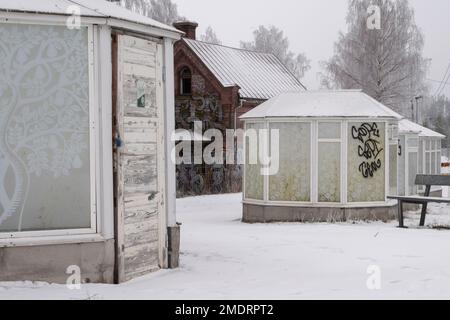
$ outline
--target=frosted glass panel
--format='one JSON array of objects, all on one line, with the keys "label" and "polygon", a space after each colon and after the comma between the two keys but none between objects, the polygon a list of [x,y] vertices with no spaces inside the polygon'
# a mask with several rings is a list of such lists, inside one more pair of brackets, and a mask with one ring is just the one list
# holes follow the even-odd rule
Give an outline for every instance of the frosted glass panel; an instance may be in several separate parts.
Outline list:
[{"label": "frosted glass panel", "polygon": [[385,123],[349,123],[348,134],[348,202],[364,202],[385,201],[385,186],[386,182],[385,171]]},{"label": "frosted glass panel", "polygon": [[0,29],[0,183],[0,232],[85,228],[89,228],[91,207],[90,188],[89,106],[88,37],[87,27],[71,31],[64,26],[53,26],[1,24]]},{"label": "frosted glass panel", "polygon": [[[259,154],[260,143],[258,142],[259,138],[258,137],[253,141],[252,139],[246,138],[246,154],[245,161],[246,159],[245,172],[245,198],[250,199],[260,200],[264,200],[264,177],[261,173],[261,166],[258,155],[256,163],[250,163],[250,153],[252,148]],[[248,123],[246,126],[247,130],[255,130],[259,137],[259,130],[264,129],[264,123]]]},{"label": "frosted glass panel", "polygon": [[390,173],[389,178],[390,189],[389,190],[390,195],[397,195],[397,168],[398,150],[398,146],[396,145],[390,145],[390,151],[389,156],[390,154],[389,173]]},{"label": "frosted glass panel", "polygon": [[319,123],[318,133],[319,137],[319,139],[340,139],[341,135],[341,123]]},{"label": "frosted glass panel", "polygon": [[403,134],[399,139],[399,147],[398,166],[398,194],[402,196],[406,195],[406,188],[405,184],[406,178],[406,169],[405,164],[406,166],[405,147],[405,137]]},{"label": "frosted glass panel", "polygon": [[423,173],[424,171],[424,165],[423,161],[425,149],[424,151],[424,143],[421,139],[420,141],[419,146],[418,164],[418,171],[419,173]]},{"label": "frosted glass panel", "polygon": [[278,174],[269,178],[269,200],[274,201],[310,202],[310,195],[311,165],[310,161],[311,155],[311,125],[308,123],[270,123],[270,130],[278,129],[280,136],[280,166]]},{"label": "frosted glass panel", "polygon": [[409,175],[408,177],[409,183],[408,189],[409,195],[413,195],[417,194],[417,190],[415,185],[415,181],[417,174],[417,152],[410,152],[408,157],[409,163]]},{"label": "frosted glass panel", "polygon": [[431,174],[435,174],[437,173],[436,162],[436,152],[431,152]]},{"label": "frosted glass panel", "polygon": [[340,143],[319,143],[318,148],[318,192],[319,202],[340,202],[340,177],[341,155],[341,148]]},{"label": "frosted glass panel", "polygon": [[439,152],[437,153],[436,164],[437,170],[436,174],[440,175],[441,173],[441,152]]},{"label": "frosted glass panel", "polygon": [[419,141],[417,138],[409,138],[408,141],[408,147],[410,148],[414,148],[418,147]]}]

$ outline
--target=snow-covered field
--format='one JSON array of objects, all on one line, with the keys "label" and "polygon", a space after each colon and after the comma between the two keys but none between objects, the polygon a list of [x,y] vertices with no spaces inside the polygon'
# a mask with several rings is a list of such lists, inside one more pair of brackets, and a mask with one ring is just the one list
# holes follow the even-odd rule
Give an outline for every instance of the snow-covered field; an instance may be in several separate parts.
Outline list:
[{"label": "snow-covered field", "polygon": [[[241,210],[241,195],[234,195],[210,196],[182,199],[177,202],[179,219],[182,223],[182,243],[181,268],[177,270],[161,271],[143,278],[118,286],[108,285],[83,285],[81,289],[72,291],[63,286],[38,283],[0,283],[0,299],[340,299],[353,298],[358,299],[429,298],[437,299],[450,298],[450,230],[418,229],[418,214],[408,214],[407,223],[415,228],[397,230],[396,223],[322,224],[244,224],[240,222]],[[428,221],[431,225],[450,226],[450,206],[432,206]],[[366,283],[369,276],[367,269],[371,266],[378,266],[381,272],[381,290],[369,290]]]}]

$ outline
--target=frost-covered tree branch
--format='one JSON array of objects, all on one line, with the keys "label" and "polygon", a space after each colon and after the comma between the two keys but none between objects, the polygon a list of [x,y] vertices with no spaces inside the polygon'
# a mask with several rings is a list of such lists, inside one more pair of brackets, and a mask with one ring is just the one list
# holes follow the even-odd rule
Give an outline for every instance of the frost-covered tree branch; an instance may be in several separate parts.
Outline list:
[{"label": "frost-covered tree branch", "polygon": [[179,15],[177,5],[171,0],[107,0],[116,3],[127,8],[132,11],[151,18],[155,20],[165,24],[170,25],[177,21],[185,20],[185,18]]},{"label": "frost-covered tree branch", "polygon": [[254,40],[250,42],[241,42],[241,48],[267,53],[273,54],[282,61],[291,72],[299,79],[303,78],[305,74],[310,68],[310,62],[303,53],[296,54],[289,50],[289,41],[287,37],[285,37],[283,32],[274,26],[267,27],[261,26],[253,32]]},{"label": "frost-covered tree branch", "polygon": [[[407,0],[350,0],[347,18],[348,29],[346,33],[340,33],[338,41],[335,43],[334,56],[322,64],[325,71],[323,75],[322,84],[326,87],[330,87],[346,89],[361,89],[376,99],[400,112],[406,113],[414,96],[426,94],[427,90],[425,79],[429,64],[429,60],[423,58],[424,37],[414,21],[414,12]],[[381,12],[381,29],[370,30],[367,26],[367,8],[372,4],[380,6]]]},{"label": "frost-covered tree branch", "polygon": [[205,33],[200,36],[200,40],[206,42],[214,44],[222,44],[222,43],[217,36],[215,32],[210,25],[208,27],[205,32]]}]

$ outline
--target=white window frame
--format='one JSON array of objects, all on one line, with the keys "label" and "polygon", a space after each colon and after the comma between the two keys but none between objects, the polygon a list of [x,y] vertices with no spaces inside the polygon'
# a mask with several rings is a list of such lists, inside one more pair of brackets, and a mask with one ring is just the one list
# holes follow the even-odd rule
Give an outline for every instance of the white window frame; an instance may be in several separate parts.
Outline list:
[{"label": "white window frame", "polygon": [[[245,193],[246,186],[245,175],[245,163],[243,166],[243,202],[247,204],[293,207],[332,207],[347,208],[370,207],[383,207],[391,203],[387,199],[389,191],[389,158],[390,154],[389,147],[389,129],[392,119],[382,118],[374,119],[370,122],[383,123],[385,127],[385,182],[384,189],[385,201],[359,202],[348,202],[348,132],[349,123],[367,122],[368,118],[346,118],[342,117],[324,118],[310,118],[310,119],[290,117],[282,117],[278,118],[261,118],[245,119],[244,124],[244,129],[247,130],[247,124],[264,123],[267,130],[269,127],[270,123],[310,123],[311,127],[311,167],[310,202],[270,201],[269,198],[269,176],[264,176],[264,200],[260,200],[248,198]],[[330,141],[336,142],[341,141],[341,202],[337,203],[318,202],[318,170],[317,166],[318,146],[319,141],[318,136],[318,122],[323,123],[341,123],[341,139],[319,139],[323,142]],[[244,143],[244,156],[246,156],[246,143]]]},{"label": "white window frame", "polygon": [[[102,241],[114,238],[113,221],[113,207],[112,172],[107,172],[112,166],[112,141],[111,125],[106,106],[110,107],[111,91],[107,84],[111,81],[112,69],[108,63],[108,59],[100,59],[100,55],[110,57],[111,51],[109,27],[93,25],[83,18],[81,26],[88,28],[88,38],[89,88],[89,130],[90,152],[90,191],[91,195],[90,208],[90,220],[91,226],[88,228],[68,229],[39,230],[15,232],[0,232],[0,246],[31,245],[39,245],[49,243],[65,243]],[[46,16],[44,20],[40,17],[34,18],[25,18],[21,15],[16,18],[6,20],[0,19],[0,24],[19,24],[53,26],[65,26],[66,20],[59,17]],[[101,78],[105,85],[99,84]],[[103,212],[98,212],[99,206]]]},{"label": "white window frame", "polygon": [[[334,121],[325,119],[323,120],[318,120],[316,126],[315,124],[316,137],[315,141],[316,145],[315,156],[316,157],[315,166],[316,173],[315,180],[316,178],[315,186],[314,203],[321,204],[335,205],[339,205],[348,199],[344,200],[343,195],[344,195],[343,188],[343,164],[344,160],[343,153],[343,121],[335,120]],[[319,167],[318,163],[319,151],[319,143],[334,143],[339,144],[340,150],[340,168],[339,166],[340,174],[340,181],[339,191],[340,202],[324,202],[319,200]],[[320,124],[335,124],[339,125],[339,138],[319,138],[319,130]]]}]

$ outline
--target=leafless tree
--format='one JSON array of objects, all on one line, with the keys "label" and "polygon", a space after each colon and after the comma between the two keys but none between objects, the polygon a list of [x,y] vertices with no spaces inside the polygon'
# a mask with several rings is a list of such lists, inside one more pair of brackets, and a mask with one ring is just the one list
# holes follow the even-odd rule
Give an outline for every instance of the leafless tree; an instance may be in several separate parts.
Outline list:
[{"label": "leafless tree", "polygon": [[[406,113],[414,97],[426,94],[425,76],[429,65],[429,60],[423,58],[424,37],[415,22],[413,9],[409,5],[408,0],[350,0],[347,21],[348,29],[346,33],[340,33],[338,40],[335,44],[334,55],[330,60],[322,63],[325,70],[322,81],[322,85],[329,88],[354,89],[359,88],[380,102],[402,113]],[[380,7],[380,29],[368,28],[367,21],[371,14],[367,10],[372,4]]]},{"label": "leafless tree", "polygon": [[184,18],[179,15],[177,5],[171,0],[109,0],[107,1],[115,2],[123,6],[132,11],[151,18],[155,20],[165,24],[170,25],[177,21],[184,20]]},{"label": "leafless tree", "polygon": [[205,42],[216,44],[222,44],[222,43],[219,39],[214,31],[211,26],[208,26],[208,27],[205,32],[205,33],[200,36],[200,40],[204,41]]},{"label": "leafless tree", "polygon": [[254,31],[254,41],[250,42],[241,42],[241,47],[245,49],[274,54],[277,57],[284,63],[289,70],[293,72],[298,79],[301,79],[310,68],[310,62],[303,53],[297,54],[289,50],[289,41],[287,37],[285,37],[283,31],[273,26],[266,27],[261,25],[257,30]]}]

